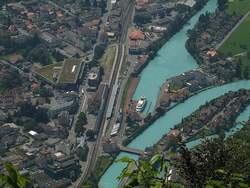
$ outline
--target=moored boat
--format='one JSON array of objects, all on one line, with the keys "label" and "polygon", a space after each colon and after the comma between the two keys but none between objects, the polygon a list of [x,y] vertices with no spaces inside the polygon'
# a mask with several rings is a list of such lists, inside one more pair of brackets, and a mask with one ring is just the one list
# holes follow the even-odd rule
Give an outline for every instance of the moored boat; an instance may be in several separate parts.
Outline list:
[{"label": "moored boat", "polygon": [[142,112],[145,108],[147,103],[147,98],[143,96],[142,96],[137,103],[136,107],[136,111],[138,112]]}]

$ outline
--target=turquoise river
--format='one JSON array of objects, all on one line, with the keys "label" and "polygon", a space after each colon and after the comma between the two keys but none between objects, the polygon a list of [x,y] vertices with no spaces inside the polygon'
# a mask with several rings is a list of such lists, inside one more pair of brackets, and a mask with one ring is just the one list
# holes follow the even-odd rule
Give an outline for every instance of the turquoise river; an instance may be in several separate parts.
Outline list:
[{"label": "turquoise river", "polygon": [[[206,12],[214,12],[217,6],[217,0],[210,0],[205,7],[190,19],[188,23],[159,50],[158,54],[149,64],[142,73],[140,82],[135,93],[134,98],[137,99],[141,96],[146,96],[152,104],[150,110],[152,111],[157,98],[157,96],[160,87],[166,79],[197,67],[196,61],[192,57],[187,51],[185,47],[185,43],[187,39],[187,31],[193,27],[198,20],[200,15]],[[190,98],[183,103],[178,105],[168,112],[161,118],[156,121],[140,135],[133,140],[129,145],[129,147],[143,149],[154,144],[175,125],[181,122],[182,118],[186,117],[199,108],[199,106],[229,91],[235,91],[242,88],[246,88],[250,89],[250,81],[244,81],[246,80],[237,82],[210,89],[200,93]],[[105,173],[100,180],[99,185],[100,188],[116,188],[118,185],[117,177],[121,172],[124,167],[124,165],[120,163],[113,163]],[[125,153],[120,153],[117,158],[120,158],[126,156],[137,158],[137,156]]]}]

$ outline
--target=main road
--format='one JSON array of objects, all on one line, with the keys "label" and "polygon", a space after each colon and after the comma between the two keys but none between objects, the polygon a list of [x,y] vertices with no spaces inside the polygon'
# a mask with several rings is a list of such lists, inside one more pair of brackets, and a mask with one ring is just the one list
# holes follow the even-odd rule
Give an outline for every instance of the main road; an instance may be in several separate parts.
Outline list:
[{"label": "main road", "polygon": [[111,91],[113,90],[113,86],[118,82],[120,70],[122,65],[123,64],[125,55],[124,44],[126,42],[128,29],[132,21],[132,15],[134,8],[134,2],[133,0],[129,0],[129,2],[123,2],[123,8],[121,22],[122,27],[121,30],[121,34],[118,41],[118,52],[117,59],[113,75],[110,79],[112,79],[111,80],[108,85],[109,89],[107,104],[105,108],[105,112],[103,117],[99,132],[98,133],[96,142],[93,150],[91,151],[89,160],[87,162],[85,170],[80,179],[79,183],[74,187],[79,188],[81,187],[81,186],[87,178],[91,173],[96,163],[97,158],[101,149],[101,143],[102,143],[104,127],[109,125],[109,121],[106,120],[107,107],[112,100],[111,97]]}]

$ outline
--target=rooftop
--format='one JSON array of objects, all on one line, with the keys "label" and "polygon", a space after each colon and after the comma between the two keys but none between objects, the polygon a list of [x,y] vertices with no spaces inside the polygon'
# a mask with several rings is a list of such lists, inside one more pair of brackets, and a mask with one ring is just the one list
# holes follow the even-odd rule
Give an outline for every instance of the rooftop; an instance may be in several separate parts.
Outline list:
[{"label": "rooftop", "polygon": [[143,32],[139,30],[134,31],[129,33],[129,38],[132,40],[144,40],[145,38],[145,36]]}]

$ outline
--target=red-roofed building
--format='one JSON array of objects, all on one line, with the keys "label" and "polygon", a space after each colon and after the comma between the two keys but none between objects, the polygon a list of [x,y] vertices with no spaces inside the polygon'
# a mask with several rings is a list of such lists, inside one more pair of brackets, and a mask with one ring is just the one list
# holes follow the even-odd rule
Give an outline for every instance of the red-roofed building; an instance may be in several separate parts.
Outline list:
[{"label": "red-roofed building", "polygon": [[130,40],[144,40],[145,38],[145,36],[143,32],[139,30],[135,30],[137,31],[130,32],[129,35]]}]

